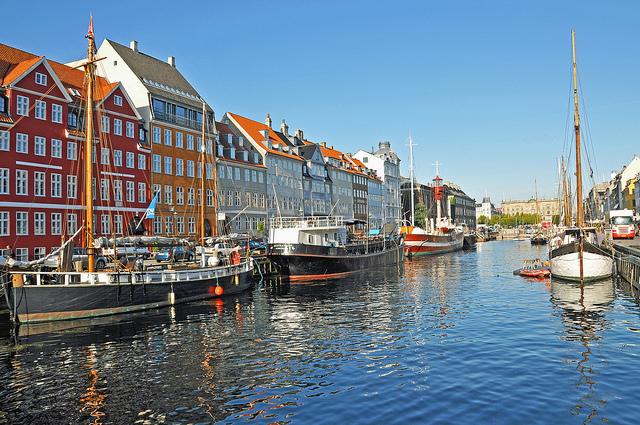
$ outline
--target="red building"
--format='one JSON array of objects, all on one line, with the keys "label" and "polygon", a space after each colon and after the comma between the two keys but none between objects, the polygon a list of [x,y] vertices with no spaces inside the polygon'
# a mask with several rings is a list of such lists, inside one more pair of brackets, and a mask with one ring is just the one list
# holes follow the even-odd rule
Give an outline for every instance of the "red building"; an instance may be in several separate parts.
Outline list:
[{"label": "red building", "polygon": [[[0,43],[0,247],[11,246],[18,259],[34,259],[59,246],[62,239],[74,234],[83,223],[84,171],[83,164],[84,148],[84,118],[86,106],[83,71],[4,45]],[[94,165],[94,228],[97,236],[110,236],[127,234],[132,219],[143,214],[150,200],[150,152],[141,118],[120,83],[112,83],[98,76],[94,93],[95,138],[93,159]]]}]

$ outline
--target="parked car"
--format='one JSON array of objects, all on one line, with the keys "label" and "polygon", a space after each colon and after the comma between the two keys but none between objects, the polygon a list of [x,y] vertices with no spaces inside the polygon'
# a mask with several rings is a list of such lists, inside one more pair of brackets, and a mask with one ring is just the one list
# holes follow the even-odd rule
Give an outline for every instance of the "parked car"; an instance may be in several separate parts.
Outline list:
[{"label": "parked car", "polygon": [[262,251],[266,250],[266,246],[262,241],[254,240],[250,240],[249,243],[249,248],[251,252],[256,251]]},{"label": "parked car", "polygon": [[[88,256],[85,248],[75,247],[77,248],[73,248],[73,253],[72,262],[82,261],[83,270],[84,269],[88,268]],[[43,264],[43,267],[51,269],[57,269],[59,264],[59,257],[60,256],[57,255],[47,258]],[[107,258],[101,255],[96,253],[95,256],[95,266],[96,270],[100,270],[105,268],[109,262]]]},{"label": "parked car", "polygon": [[181,261],[192,261],[195,257],[195,253],[189,249],[184,247],[174,247],[172,248],[164,248],[157,253],[155,257],[156,262],[168,261],[172,262]]}]

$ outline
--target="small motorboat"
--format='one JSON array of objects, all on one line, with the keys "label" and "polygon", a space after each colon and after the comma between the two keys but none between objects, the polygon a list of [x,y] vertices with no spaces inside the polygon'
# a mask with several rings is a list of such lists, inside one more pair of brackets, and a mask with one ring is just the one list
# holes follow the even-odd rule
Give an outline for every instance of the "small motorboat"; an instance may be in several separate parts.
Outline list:
[{"label": "small motorboat", "polygon": [[532,236],[531,240],[531,244],[534,245],[544,245],[548,243],[548,241],[546,237],[543,234],[539,233],[535,234],[537,235]]},{"label": "small motorboat", "polygon": [[541,278],[550,277],[550,270],[548,266],[543,263],[541,259],[527,259],[529,260],[524,260],[523,267],[514,271],[514,275],[518,275],[526,277]]}]

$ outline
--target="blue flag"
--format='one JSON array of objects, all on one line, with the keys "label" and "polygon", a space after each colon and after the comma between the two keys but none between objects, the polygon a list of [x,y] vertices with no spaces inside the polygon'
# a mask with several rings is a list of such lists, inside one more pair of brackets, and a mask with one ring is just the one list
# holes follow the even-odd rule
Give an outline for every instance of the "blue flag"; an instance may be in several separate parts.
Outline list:
[{"label": "blue flag", "polygon": [[155,218],[155,210],[158,198],[158,193],[156,193],[153,198],[151,202],[145,212],[145,214],[146,218],[151,219]]}]

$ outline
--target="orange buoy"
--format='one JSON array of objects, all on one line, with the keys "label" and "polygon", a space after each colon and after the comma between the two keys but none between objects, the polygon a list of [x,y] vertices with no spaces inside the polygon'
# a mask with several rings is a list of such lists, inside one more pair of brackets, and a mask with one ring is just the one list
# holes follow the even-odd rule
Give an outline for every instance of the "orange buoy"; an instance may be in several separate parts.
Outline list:
[{"label": "orange buoy", "polygon": [[216,286],[215,289],[215,295],[220,296],[222,296],[224,294],[224,290],[222,286]]}]

